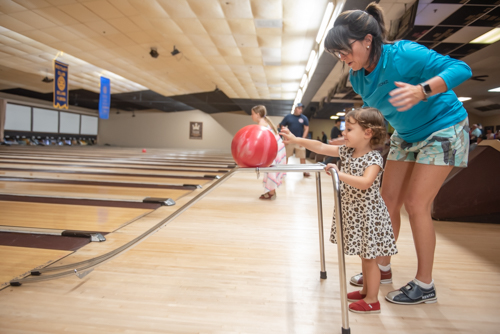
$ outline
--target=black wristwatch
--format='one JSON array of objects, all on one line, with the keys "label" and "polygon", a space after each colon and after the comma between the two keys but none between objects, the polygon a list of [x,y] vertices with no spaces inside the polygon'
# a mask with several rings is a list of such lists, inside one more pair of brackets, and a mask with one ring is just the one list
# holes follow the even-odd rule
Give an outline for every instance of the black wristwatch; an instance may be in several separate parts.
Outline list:
[{"label": "black wristwatch", "polygon": [[421,101],[427,102],[428,95],[429,96],[430,96],[432,92],[432,90],[429,84],[427,83],[422,83],[418,84],[422,87],[422,90],[424,94],[424,99]]}]

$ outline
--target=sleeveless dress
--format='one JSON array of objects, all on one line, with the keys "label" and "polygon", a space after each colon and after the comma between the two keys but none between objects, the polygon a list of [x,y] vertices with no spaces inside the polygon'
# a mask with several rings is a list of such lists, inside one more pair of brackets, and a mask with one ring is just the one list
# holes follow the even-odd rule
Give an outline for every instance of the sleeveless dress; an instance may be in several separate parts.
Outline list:
[{"label": "sleeveless dress", "polygon": [[[381,169],[371,187],[363,191],[340,181],[341,195],[341,208],[343,225],[344,253],[348,255],[357,255],[366,259],[373,259],[379,256],[387,256],[397,254],[397,249],[389,213],[380,193],[380,181],[383,168],[383,159],[378,151],[371,151],[363,156],[356,158],[352,157],[354,149],[342,145],[339,149],[339,155],[342,163],[341,172],[355,176],[362,176],[367,168],[372,165],[379,165]],[[331,232],[330,241],[336,244],[336,228],[335,221],[336,213],[334,209],[333,222]]]},{"label": "sleeveless dress", "polygon": [[[264,173],[263,182],[264,188],[268,191],[272,191],[270,190],[276,189],[282,184],[282,180],[286,173],[284,172],[278,172],[274,173]],[[285,146],[281,137],[275,134],[278,146],[278,150],[277,155],[272,165],[273,166],[281,165],[286,163],[286,153]],[[271,131],[270,127],[268,127]]]}]

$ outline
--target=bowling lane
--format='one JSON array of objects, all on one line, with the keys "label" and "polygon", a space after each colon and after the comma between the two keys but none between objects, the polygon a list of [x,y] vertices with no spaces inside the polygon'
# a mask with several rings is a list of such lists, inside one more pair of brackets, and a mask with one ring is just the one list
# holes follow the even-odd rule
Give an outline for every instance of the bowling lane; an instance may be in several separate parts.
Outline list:
[{"label": "bowling lane", "polygon": [[162,167],[155,166],[151,168],[147,167],[127,166],[123,166],[100,164],[94,164],[80,163],[76,164],[70,163],[56,163],[33,160],[32,162],[24,162],[16,160],[0,159],[0,167],[5,168],[27,168],[55,170],[82,171],[94,171],[128,173],[152,173],[160,175],[166,174],[183,175],[219,175],[227,172],[229,169],[221,169],[215,170],[211,169],[179,167]]},{"label": "bowling lane", "polygon": [[0,289],[8,285],[11,280],[20,276],[24,276],[30,272],[30,270],[42,268],[72,253],[71,251],[54,250],[44,249],[37,249],[21,247],[4,246],[0,245]]},{"label": "bowling lane", "polygon": [[154,211],[150,209],[139,209],[108,207],[100,207],[88,206],[24,202],[0,201],[0,225],[5,226],[39,229],[73,230],[111,232],[117,229],[121,226],[145,214]]},{"label": "bowling lane", "polygon": [[87,185],[71,185],[44,183],[18,182],[0,182],[0,194],[7,195],[21,195],[64,198],[93,199],[106,200],[116,200],[142,202],[144,198],[149,197],[170,198],[175,200],[190,192],[190,190],[166,189],[154,189],[118,187],[95,186]]},{"label": "bowling lane", "polygon": [[102,175],[82,174],[60,173],[37,172],[23,171],[4,171],[0,170],[0,176],[30,178],[50,179],[59,180],[73,180],[96,181],[119,182],[145,184],[178,185],[190,184],[203,186],[211,181],[208,179],[195,180],[187,178],[168,178],[159,176],[157,177],[123,176],[109,175],[109,173]]}]

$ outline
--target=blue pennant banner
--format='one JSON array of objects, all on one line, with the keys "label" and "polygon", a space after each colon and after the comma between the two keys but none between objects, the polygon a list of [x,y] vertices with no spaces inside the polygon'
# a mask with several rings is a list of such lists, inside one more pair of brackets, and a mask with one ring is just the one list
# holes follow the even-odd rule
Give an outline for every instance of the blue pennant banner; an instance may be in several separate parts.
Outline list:
[{"label": "blue pennant banner", "polygon": [[108,119],[109,117],[110,103],[110,79],[101,76],[100,85],[99,111],[99,117],[102,119]]},{"label": "blue pennant banner", "polygon": [[53,107],[63,109],[68,109],[69,103],[68,88],[69,70],[69,66],[54,59],[54,94]]}]

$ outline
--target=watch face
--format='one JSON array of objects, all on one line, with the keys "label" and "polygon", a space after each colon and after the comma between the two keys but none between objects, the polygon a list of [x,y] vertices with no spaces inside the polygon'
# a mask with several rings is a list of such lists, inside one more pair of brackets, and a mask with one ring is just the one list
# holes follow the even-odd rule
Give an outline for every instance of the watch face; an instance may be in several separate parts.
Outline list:
[{"label": "watch face", "polygon": [[422,83],[424,84],[421,84],[426,94],[428,94],[432,93],[432,91],[430,85],[426,83]]}]

